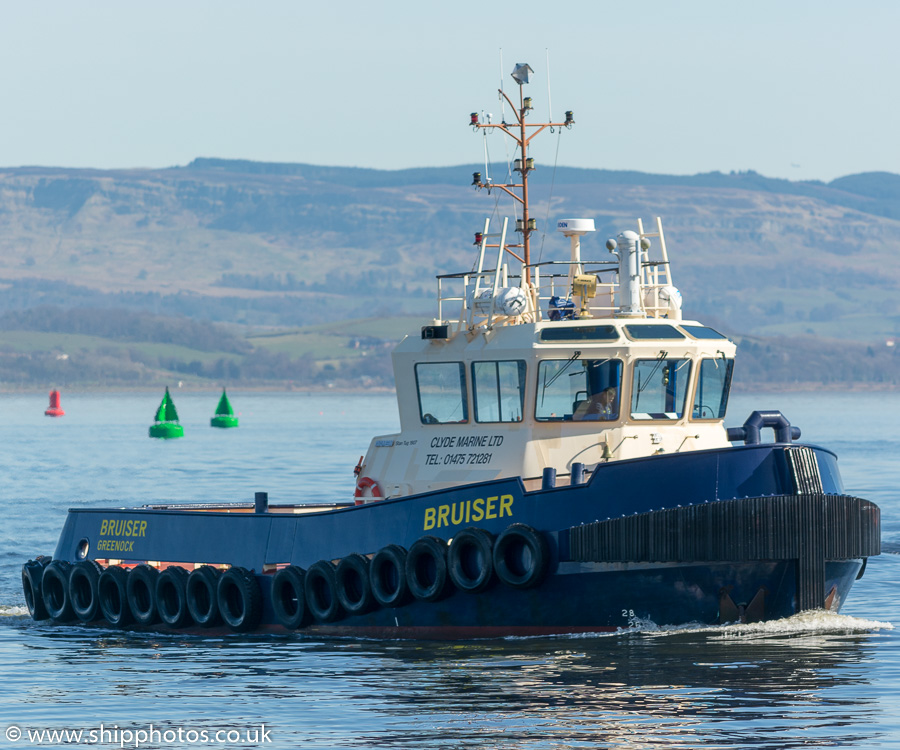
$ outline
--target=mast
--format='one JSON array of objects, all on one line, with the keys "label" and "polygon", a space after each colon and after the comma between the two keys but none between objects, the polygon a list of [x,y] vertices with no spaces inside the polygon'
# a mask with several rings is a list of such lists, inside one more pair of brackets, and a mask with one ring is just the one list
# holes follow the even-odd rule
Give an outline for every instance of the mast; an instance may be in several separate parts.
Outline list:
[{"label": "mast", "polygon": [[[511,76],[519,87],[519,107],[515,105],[502,89],[498,90],[499,95],[511,106],[516,123],[502,122],[498,124],[491,123],[488,115],[488,122],[480,122],[478,113],[470,113],[470,124],[475,131],[490,128],[499,129],[516,142],[521,158],[514,160],[514,171],[521,175],[521,183],[494,183],[491,179],[484,183],[480,171],[473,174],[473,185],[478,189],[501,189],[520,204],[521,218],[516,221],[516,231],[522,233],[522,243],[507,245],[506,250],[523,263],[523,277],[525,284],[530,286],[530,235],[537,230],[536,220],[530,217],[528,181],[529,173],[535,168],[534,159],[528,157],[528,147],[532,139],[547,128],[571,128],[574,124],[573,111],[566,111],[564,122],[526,123],[526,117],[533,110],[531,97],[524,97],[524,85],[529,83],[529,73],[534,73],[529,64],[516,64]],[[517,255],[509,248],[522,248],[522,257]]]}]

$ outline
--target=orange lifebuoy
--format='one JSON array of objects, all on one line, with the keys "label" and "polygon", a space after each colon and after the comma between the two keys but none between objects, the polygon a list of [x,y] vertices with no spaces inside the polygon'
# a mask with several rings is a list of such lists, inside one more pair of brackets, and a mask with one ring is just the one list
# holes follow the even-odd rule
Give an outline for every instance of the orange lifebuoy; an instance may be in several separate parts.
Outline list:
[{"label": "orange lifebuoy", "polygon": [[371,497],[377,499],[383,498],[383,496],[377,481],[369,477],[361,477],[358,481],[354,495],[356,499],[356,504],[360,505],[364,503],[363,499],[366,488],[371,489]]}]

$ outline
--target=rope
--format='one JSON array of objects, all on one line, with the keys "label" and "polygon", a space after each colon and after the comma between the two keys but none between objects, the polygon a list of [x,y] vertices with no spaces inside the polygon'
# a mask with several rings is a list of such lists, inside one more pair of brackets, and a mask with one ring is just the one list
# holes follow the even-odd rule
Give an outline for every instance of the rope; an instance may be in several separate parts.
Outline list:
[{"label": "rope", "polygon": [[[557,141],[557,145],[551,181],[550,192],[547,204],[547,210],[544,223],[545,227],[549,227],[549,215],[552,203],[552,199],[555,185],[555,178],[558,162],[559,147],[561,140],[562,128],[559,128]],[[542,233],[538,259],[539,264],[541,261],[544,244],[547,235],[546,230]]]}]

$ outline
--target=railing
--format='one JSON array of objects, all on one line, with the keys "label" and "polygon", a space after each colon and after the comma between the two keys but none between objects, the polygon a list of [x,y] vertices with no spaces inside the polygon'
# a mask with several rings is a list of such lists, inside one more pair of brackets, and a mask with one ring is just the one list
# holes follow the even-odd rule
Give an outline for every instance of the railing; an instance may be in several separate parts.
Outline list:
[{"label": "railing", "polygon": [[[484,231],[480,236],[479,255],[475,271],[437,276],[438,320],[457,321],[457,331],[540,321],[549,316],[553,298],[567,304],[559,316],[565,319],[579,318],[583,305],[589,316],[595,318],[612,318],[619,310],[618,261],[550,261],[521,266],[524,272],[510,272],[508,264],[502,261],[507,252],[516,257],[506,246],[507,222],[504,218],[502,233],[488,234],[489,220],[485,220]],[[672,312],[669,302],[661,293],[672,286],[669,263],[661,221],[656,218],[657,232],[644,232],[642,221],[638,220],[639,235],[643,238],[657,238],[661,260],[650,260],[649,250],[641,250],[640,277],[642,309],[648,318],[668,317]],[[516,314],[506,314],[496,306],[496,302],[501,291],[510,288],[523,289],[523,310]],[[572,282],[576,274],[594,275],[598,279],[595,297],[585,300],[572,294]],[[484,269],[487,248],[498,250],[494,268]],[[488,244],[489,238],[499,238],[498,244]],[[523,288],[523,275],[531,281]]]},{"label": "railing", "polygon": [[[531,265],[532,291],[525,296],[532,301],[522,314],[514,316],[502,315],[496,310],[477,310],[473,304],[476,293],[491,290],[494,297],[500,289],[521,287],[521,274],[511,274],[506,263],[500,269],[499,280],[495,290],[493,282],[497,269],[484,269],[481,273],[471,272],[440,275],[437,279],[438,320],[458,322],[457,330],[466,330],[483,326],[510,325],[526,322],[536,322],[547,318],[551,310],[551,300],[557,298],[561,303],[572,302],[572,308],[562,312],[564,318],[579,317],[581,299],[571,294],[571,277],[568,271],[574,264],[567,262],[549,262]],[[599,281],[596,288],[596,295],[587,301],[587,310],[592,318],[613,318],[619,308],[616,299],[619,283]],[[648,318],[665,318],[671,313],[668,303],[660,298],[660,292],[670,285],[664,276],[662,281],[641,283],[643,309]],[[581,261],[582,273],[597,275],[599,279],[617,270],[617,263]],[[644,267],[644,274],[653,279],[662,277],[659,270]],[[558,273],[556,269],[565,269],[567,273]],[[658,261],[646,265],[659,266]]]}]

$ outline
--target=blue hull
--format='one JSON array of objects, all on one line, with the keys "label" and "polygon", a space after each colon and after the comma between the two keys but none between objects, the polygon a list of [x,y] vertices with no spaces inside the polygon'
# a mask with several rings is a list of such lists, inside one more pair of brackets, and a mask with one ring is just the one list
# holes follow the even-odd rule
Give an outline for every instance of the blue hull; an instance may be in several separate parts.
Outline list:
[{"label": "blue hull", "polygon": [[[804,609],[840,607],[868,556],[879,553],[879,508],[866,501],[844,496],[835,456],[822,448],[792,444],[764,444],[650,457],[599,465],[585,484],[527,491],[518,477],[310,514],[233,508],[234,512],[161,507],[70,510],[53,559],[75,564],[84,558],[128,567],[139,563],[234,566],[253,572],[261,594],[259,630],[283,629],[283,619],[273,606],[272,581],[276,571],[289,565],[305,571],[319,561],[337,561],[355,553],[367,557],[392,544],[409,549],[425,535],[448,541],[467,528],[478,527],[495,539],[513,524],[531,527],[546,544],[545,572],[533,585],[508,585],[495,574],[478,590],[463,591],[449,583],[426,602],[411,596],[398,606],[374,606],[356,615],[336,608],[322,622],[313,618],[301,628],[312,633],[380,637],[461,638],[611,631],[644,620],[661,625],[776,619]],[[817,466],[814,487],[790,452],[799,450]]]},{"label": "blue hull", "polygon": [[[795,567],[793,560],[758,564],[732,565],[622,565],[594,571],[569,570],[549,579],[544,585],[524,593],[508,589],[499,584],[476,596],[457,591],[436,605],[418,602],[397,609],[383,610],[325,625],[311,624],[304,632],[333,636],[353,636],[383,638],[456,639],[610,632],[645,623],[660,625],[704,624],[748,620],[741,616],[720,620],[721,591],[729,588],[734,601],[749,602],[762,586],[770,592],[765,601],[765,616],[750,620],[780,619],[797,613]],[[828,563],[825,586],[835,590],[833,610],[844,600],[863,563],[859,560]]]}]

